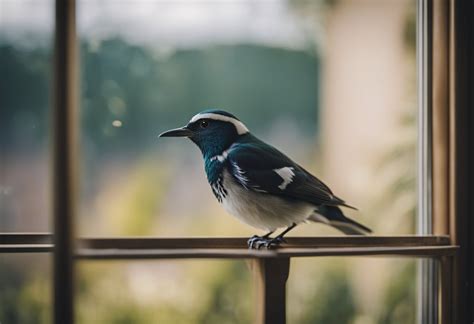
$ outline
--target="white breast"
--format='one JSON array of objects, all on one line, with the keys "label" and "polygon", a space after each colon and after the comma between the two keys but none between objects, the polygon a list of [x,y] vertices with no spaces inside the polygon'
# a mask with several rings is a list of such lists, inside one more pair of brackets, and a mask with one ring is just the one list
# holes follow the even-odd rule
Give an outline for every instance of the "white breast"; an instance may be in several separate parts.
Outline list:
[{"label": "white breast", "polygon": [[227,192],[226,196],[222,200],[222,204],[225,210],[245,223],[263,230],[272,231],[278,228],[290,226],[293,223],[300,223],[307,219],[313,212],[314,206],[304,202],[292,201],[288,201],[274,195],[258,192],[245,188],[236,182],[230,173],[226,170],[223,171],[223,185]]}]

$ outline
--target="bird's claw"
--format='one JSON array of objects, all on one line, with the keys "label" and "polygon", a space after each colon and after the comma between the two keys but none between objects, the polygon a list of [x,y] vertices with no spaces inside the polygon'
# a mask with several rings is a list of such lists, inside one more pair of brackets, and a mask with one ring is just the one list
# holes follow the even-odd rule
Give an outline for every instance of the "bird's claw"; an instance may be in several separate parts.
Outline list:
[{"label": "bird's claw", "polygon": [[248,246],[249,249],[253,249],[255,248],[259,249],[257,247],[262,240],[265,240],[265,238],[255,235],[250,238],[249,238],[247,242]]},{"label": "bird's claw", "polygon": [[247,241],[249,249],[259,249],[263,248],[270,249],[278,247],[280,244],[285,242],[284,238],[282,237],[270,238],[260,237],[255,235],[252,237]]}]

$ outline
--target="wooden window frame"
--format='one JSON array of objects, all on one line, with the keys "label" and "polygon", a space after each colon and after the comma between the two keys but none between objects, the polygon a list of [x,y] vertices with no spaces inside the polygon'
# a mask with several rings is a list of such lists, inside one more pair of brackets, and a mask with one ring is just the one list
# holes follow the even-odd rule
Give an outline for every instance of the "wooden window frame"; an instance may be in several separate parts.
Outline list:
[{"label": "wooden window frame", "polygon": [[471,256],[474,246],[474,223],[469,216],[474,212],[469,200],[473,193],[473,174],[468,167],[473,165],[474,113],[468,108],[474,106],[474,95],[468,86],[474,84],[473,37],[469,20],[474,18],[474,1],[448,0],[418,0],[426,19],[422,32],[425,36],[422,77],[423,87],[421,92],[426,134],[421,165],[428,166],[424,169],[426,182],[422,186],[424,213],[432,215],[431,221],[427,218],[420,236],[364,237],[291,237],[281,249],[266,251],[247,250],[245,238],[82,238],[75,240],[73,222],[75,215],[77,162],[77,77],[76,0],[56,0],[55,57],[54,64],[53,105],[54,135],[53,164],[54,170],[53,193],[54,236],[48,233],[0,233],[0,253],[54,253],[54,292],[53,299],[55,324],[74,323],[74,264],[77,260],[192,259],[250,259],[255,276],[258,298],[256,323],[286,323],[285,288],[289,272],[291,258],[327,256],[373,256],[430,258],[439,261],[439,277],[434,278],[440,285],[440,298],[436,312],[440,323],[472,323],[474,319],[474,289],[472,280],[474,265]]},{"label": "wooden window frame", "polygon": [[[444,197],[446,203],[440,204],[439,209],[434,209],[434,234],[447,233],[453,245],[459,246],[454,262],[446,271],[444,278],[446,285],[452,287],[446,297],[451,300],[451,312],[446,323],[474,323],[474,262],[473,258],[474,248],[474,222],[472,218],[474,214],[473,205],[471,201],[474,196],[474,176],[472,169],[474,162],[474,93],[472,89],[474,85],[474,32],[472,21],[474,17],[474,1],[444,0],[441,5],[434,1],[440,9],[442,20],[447,26],[440,42],[446,52],[445,57],[441,58],[438,67],[434,66],[435,76],[434,92],[445,88],[446,94],[436,98],[433,109],[440,114],[439,120],[443,126],[434,129],[434,139],[438,130],[440,139],[439,146],[444,146],[446,154],[438,154],[433,157],[434,165],[438,164],[441,169],[433,179],[440,182],[439,187],[434,195],[434,199]],[[446,70],[442,68],[443,64],[447,66]],[[437,106],[448,108],[442,109]],[[448,121],[442,122],[443,118]]]}]

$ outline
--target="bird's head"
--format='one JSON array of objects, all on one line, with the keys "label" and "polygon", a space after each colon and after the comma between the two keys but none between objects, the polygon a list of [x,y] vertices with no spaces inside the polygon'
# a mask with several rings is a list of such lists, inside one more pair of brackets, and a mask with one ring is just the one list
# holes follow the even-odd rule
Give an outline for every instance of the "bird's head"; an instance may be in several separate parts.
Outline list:
[{"label": "bird's head", "polygon": [[194,115],[186,126],[166,131],[159,135],[159,137],[188,137],[199,147],[204,157],[212,157],[220,154],[231,145],[238,137],[249,133],[248,129],[240,120],[230,113],[220,110],[207,110]]}]

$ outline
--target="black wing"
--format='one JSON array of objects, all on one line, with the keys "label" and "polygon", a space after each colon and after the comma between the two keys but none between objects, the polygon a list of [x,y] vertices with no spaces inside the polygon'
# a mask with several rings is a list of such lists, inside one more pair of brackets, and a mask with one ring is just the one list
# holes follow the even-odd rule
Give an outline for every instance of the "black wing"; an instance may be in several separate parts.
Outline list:
[{"label": "black wing", "polygon": [[308,202],[317,206],[322,205],[342,205],[347,206],[343,200],[335,196],[325,184],[275,148],[260,141],[255,138],[256,142],[236,144],[229,150],[228,159],[229,167],[235,179],[248,189]]}]

